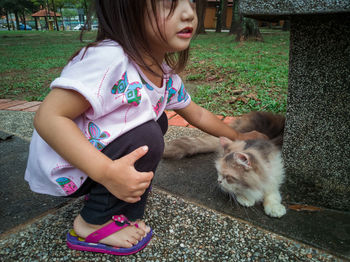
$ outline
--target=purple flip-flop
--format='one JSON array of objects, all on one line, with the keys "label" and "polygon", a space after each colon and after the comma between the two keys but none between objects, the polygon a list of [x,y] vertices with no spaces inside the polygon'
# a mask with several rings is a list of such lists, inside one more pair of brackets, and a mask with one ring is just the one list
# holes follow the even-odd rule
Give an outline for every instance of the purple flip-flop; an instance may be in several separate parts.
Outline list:
[{"label": "purple flip-flop", "polygon": [[[92,233],[84,239],[80,237],[72,230],[67,234],[67,246],[72,249],[76,250],[85,251],[104,253],[121,256],[133,254],[138,252],[147,246],[152,237],[152,230],[137,244],[129,248],[122,248],[114,247],[107,245],[99,243],[100,240],[130,225],[130,223],[127,218],[123,215],[112,216],[113,222],[109,223],[104,227]],[[137,226],[137,224],[134,225]]]}]

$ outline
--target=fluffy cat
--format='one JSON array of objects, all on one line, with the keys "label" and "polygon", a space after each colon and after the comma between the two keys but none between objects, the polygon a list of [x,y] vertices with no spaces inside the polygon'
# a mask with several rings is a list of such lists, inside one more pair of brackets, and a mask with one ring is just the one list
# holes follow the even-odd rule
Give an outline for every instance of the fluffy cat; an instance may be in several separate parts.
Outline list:
[{"label": "fluffy cat", "polygon": [[223,191],[229,194],[237,200],[239,204],[248,207],[252,206],[258,202],[263,202],[264,210],[266,214],[272,217],[281,217],[286,213],[286,209],[281,203],[281,196],[279,190],[281,184],[284,178],[284,169],[281,154],[285,117],[265,112],[252,112],[251,114],[244,115],[232,123],[231,126],[240,132],[248,132],[256,130],[268,136],[270,140],[262,140],[232,141],[225,137],[218,138],[213,136],[207,135],[200,137],[181,137],[166,143],[163,157],[179,159],[183,157],[200,153],[217,152],[219,153],[215,166],[218,172],[218,184]]}]

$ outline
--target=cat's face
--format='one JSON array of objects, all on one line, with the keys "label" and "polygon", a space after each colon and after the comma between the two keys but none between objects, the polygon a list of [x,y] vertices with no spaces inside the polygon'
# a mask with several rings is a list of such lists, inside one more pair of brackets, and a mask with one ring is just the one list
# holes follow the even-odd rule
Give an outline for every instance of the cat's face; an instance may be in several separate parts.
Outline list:
[{"label": "cat's face", "polygon": [[222,190],[232,195],[244,197],[248,192],[261,191],[262,179],[263,181],[262,171],[259,166],[258,161],[253,151],[245,151],[246,142],[242,141],[236,141],[234,142],[225,138],[221,138],[220,140],[223,151],[222,157],[219,158],[216,162],[216,166],[218,173],[218,183]]},{"label": "cat's face", "polygon": [[247,207],[253,206],[254,204],[263,200],[265,213],[273,217],[282,217],[286,212],[285,208],[281,203],[281,197],[279,191],[279,186],[283,179],[284,171],[280,151],[274,144],[268,141],[264,140],[232,141],[226,138],[220,138],[221,147],[223,152],[216,162],[216,166],[218,173],[218,183],[222,190],[228,193],[241,205]]}]

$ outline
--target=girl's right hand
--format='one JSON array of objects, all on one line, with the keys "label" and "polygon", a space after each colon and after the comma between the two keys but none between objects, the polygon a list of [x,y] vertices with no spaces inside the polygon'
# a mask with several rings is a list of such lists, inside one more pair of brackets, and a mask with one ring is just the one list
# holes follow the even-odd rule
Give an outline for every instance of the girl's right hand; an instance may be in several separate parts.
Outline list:
[{"label": "girl's right hand", "polygon": [[36,114],[34,121],[35,127],[39,134],[54,150],[71,164],[86,174],[93,180],[103,185],[114,195],[120,199],[132,203],[139,201],[141,196],[149,186],[153,177],[153,172],[138,172],[134,166],[135,162],[147,153],[149,147],[141,147],[120,159],[113,161],[94,147],[86,138],[74,121],[74,120],[89,109],[91,106],[87,100],[79,93],[68,89],[58,88],[54,88],[46,97]]},{"label": "girl's right hand", "polygon": [[126,202],[133,203],[138,202],[143,194],[149,186],[153,177],[153,172],[140,172],[136,170],[134,166],[135,162],[146,154],[148,150],[148,146],[144,146],[137,149],[125,156],[119,159],[113,161],[107,168],[105,176],[103,176],[103,181],[99,181],[108,189],[108,191],[118,198]]}]

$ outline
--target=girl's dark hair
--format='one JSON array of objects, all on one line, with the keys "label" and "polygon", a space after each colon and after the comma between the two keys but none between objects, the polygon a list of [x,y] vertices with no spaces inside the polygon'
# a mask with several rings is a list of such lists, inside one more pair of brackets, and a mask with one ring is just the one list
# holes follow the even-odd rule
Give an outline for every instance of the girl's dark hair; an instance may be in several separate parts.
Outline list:
[{"label": "girl's dark hair", "polygon": [[[161,65],[156,60],[152,54],[146,35],[145,24],[145,16],[152,16],[147,11],[147,0],[95,0],[95,9],[99,24],[97,36],[95,42],[88,44],[87,48],[98,45],[98,43],[106,39],[110,39],[119,43],[127,55],[136,63],[141,67],[145,68],[157,75],[146,63],[143,58],[142,54],[145,54],[149,57],[162,69]],[[167,53],[165,57],[165,61],[172,70],[177,73],[183,70],[187,62],[189,53],[189,47],[188,49],[175,53]],[[150,0],[152,10],[154,17],[157,17],[157,7],[156,0]],[[173,1],[170,14],[172,14],[176,6],[176,1]],[[162,37],[165,42],[165,39],[163,35]],[[160,33],[159,26],[158,26],[158,30]]]}]

